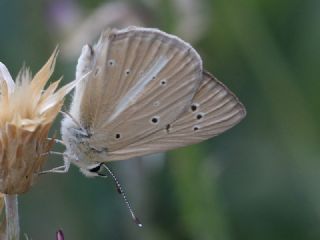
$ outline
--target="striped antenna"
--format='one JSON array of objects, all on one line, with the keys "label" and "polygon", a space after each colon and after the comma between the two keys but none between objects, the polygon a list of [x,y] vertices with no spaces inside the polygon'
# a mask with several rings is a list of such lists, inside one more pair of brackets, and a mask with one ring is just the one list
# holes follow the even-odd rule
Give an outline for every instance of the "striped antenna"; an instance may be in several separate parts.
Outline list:
[{"label": "striped antenna", "polygon": [[115,183],[117,191],[123,198],[131,215],[133,220],[137,225],[137,226],[141,227],[143,226],[139,219],[138,219],[134,213],[128,200],[127,199],[126,195],[121,186],[121,185],[114,174],[106,165],[106,164],[101,165],[105,168],[113,179]]}]

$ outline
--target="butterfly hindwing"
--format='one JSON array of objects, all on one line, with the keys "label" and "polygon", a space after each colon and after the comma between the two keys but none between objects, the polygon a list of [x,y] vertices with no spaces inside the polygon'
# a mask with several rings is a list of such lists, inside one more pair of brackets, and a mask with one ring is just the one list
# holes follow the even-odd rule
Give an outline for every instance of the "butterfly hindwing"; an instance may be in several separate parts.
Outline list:
[{"label": "butterfly hindwing", "polygon": [[191,103],[185,111],[180,115],[178,119],[171,123],[166,125],[166,127],[122,149],[109,153],[108,160],[120,160],[168,150],[200,142],[204,140],[215,136],[227,130],[235,125],[245,117],[246,113],[245,108],[235,95],[224,85],[210,74],[204,71],[203,76],[203,80]]}]

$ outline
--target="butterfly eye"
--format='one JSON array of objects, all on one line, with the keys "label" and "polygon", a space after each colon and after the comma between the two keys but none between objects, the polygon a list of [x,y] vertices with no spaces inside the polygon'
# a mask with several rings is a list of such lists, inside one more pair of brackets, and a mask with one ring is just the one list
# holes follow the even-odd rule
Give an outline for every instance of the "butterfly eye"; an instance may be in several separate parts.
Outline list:
[{"label": "butterfly eye", "polygon": [[121,138],[121,134],[120,133],[116,133],[115,135],[115,139],[120,139]]},{"label": "butterfly eye", "polygon": [[165,86],[167,84],[167,80],[164,79],[160,81],[160,85],[163,86]]},{"label": "butterfly eye", "polygon": [[197,125],[193,127],[193,131],[197,131],[201,128]]},{"label": "butterfly eye", "polygon": [[115,60],[111,59],[108,61],[109,66],[114,66],[115,64]]},{"label": "butterfly eye", "polygon": [[204,114],[202,113],[198,113],[196,116],[197,121],[198,120],[201,120],[203,118]]},{"label": "butterfly eye", "polygon": [[101,166],[101,164],[100,164],[96,166],[91,167],[93,168],[88,168],[88,171],[95,173],[96,173],[100,170]]},{"label": "butterfly eye", "polygon": [[160,120],[160,117],[159,116],[155,116],[151,118],[151,123],[154,124],[158,124]]},{"label": "butterfly eye", "polygon": [[130,74],[131,70],[130,69],[126,69],[125,72],[126,76],[128,76]]}]

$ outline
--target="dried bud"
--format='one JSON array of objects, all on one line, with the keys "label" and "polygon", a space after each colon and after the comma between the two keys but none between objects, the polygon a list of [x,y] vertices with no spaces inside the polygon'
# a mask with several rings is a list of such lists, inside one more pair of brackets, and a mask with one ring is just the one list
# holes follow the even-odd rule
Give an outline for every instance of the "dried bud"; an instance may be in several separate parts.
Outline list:
[{"label": "dried bud", "polygon": [[60,110],[63,104],[64,97],[72,90],[76,83],[72,82],[58,90],[57,90],[60,80],[50,84],[47,89],[43,89],[53,72],[58,51],[57,48],[48,61],[36,75],[32,78],[30,72],[25,68],[21,69],[15,84],[4,64],[0,63],[0,192],[7,194],[20,194],[25,192],[29,189],[43,165],[45,161],[47,152],[51,149],[53,142],[47,138],[49,130],[53,122]]},{"label": "dried bud", "polygon": [[56,232],[56,240],[64,240],[64,235],[62,230],[60,230]]}]

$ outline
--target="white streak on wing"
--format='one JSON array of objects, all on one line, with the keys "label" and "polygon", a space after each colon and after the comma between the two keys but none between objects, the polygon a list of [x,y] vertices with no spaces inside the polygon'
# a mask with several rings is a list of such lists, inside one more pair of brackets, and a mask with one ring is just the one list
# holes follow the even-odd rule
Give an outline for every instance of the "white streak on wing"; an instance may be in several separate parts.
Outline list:
[{"label": "white streak on wing", "polygon": [[169,60],[168,58],[164,56],[160,56],[154,64],[141,78],[128,92],[119,102],[114,112],[109,119],[108,122],[110,122],[113,120],[122,112],[133,103],[136,98],[143,92],[147,84],[154,80],[153,77],[157,75],[165,66],[168,62]]}]

